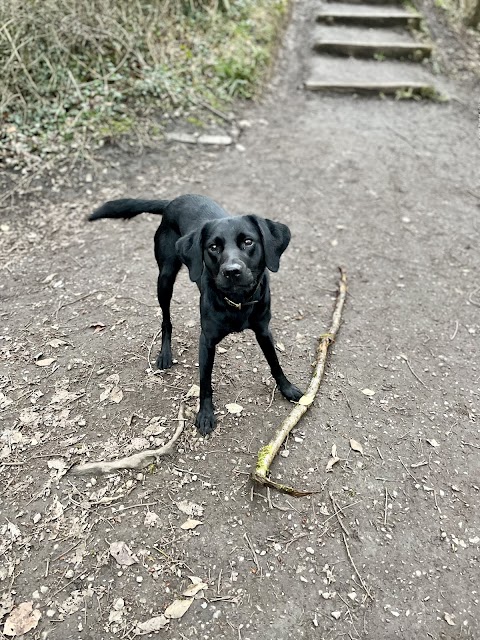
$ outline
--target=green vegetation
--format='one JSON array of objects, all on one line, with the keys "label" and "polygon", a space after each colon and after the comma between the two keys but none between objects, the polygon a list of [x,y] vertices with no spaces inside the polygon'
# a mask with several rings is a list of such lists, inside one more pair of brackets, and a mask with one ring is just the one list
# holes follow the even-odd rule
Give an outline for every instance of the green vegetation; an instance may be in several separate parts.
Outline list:
[{"label": "green vegetation", "polygon": [[89,141],[114,139],[130,131],[140,122],[153,124],[164,114],[179,113],[197,100],[220,108],[235,97],[254,98],[267,71],[289,0],[2,0],[0,6],[0,111],[2,122],[0,137],[0,157],[5,163],[18,165],[21,157],[55,154],[67,144],[74,149]]}]

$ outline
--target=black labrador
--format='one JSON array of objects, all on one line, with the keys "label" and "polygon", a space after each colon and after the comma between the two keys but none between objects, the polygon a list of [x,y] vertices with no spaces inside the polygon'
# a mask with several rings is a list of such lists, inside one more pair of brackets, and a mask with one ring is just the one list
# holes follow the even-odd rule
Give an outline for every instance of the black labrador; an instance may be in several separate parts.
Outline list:
[{"label": "black labrador", "polygon": [[269,324],[271,318],[269,281],[267,270],[278,272],[280,257],[289,244],[291,233],[286,225],[253,215],[231,217],[212,199],[198,195],[184,195],[172,200],[146,200],[124,199],[107,202],[90,215],[89,219],[112,218],[128,219],[145,212],[162,215],[162,221],[155,235],[155,256],[159,267],[158,286],[158,300],[163,313],[161,349],[156,364],[161,369],[172,367],[170,306],[174,282],[183,262],[188,267],[190,279],[197,284],[201,294],[200,301],[201,330],[199,352],[200,384],[200,407],[195,424],[202,436],[212,432],[216,425],[212,395],[212,373],[216,345],[229,333],[252,329],[271,369],[272,374],[282,394],[290,401],[298,401],[302,395],[301,391],[287,379],[278,360]]}]

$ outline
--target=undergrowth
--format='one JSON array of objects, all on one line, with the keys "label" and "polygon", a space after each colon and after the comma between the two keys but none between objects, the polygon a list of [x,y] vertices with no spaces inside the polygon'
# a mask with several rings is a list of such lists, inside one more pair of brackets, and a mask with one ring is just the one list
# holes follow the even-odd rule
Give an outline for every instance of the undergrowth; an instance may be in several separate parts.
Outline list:
[{"label": "undergrowth", "polygon": [[199,101],[219,108],[236,97],[249,98],[254,96],[268,67],[278,32],[289,0],[3,0],[0,4],[0,113],[2,124],[0,138],[0,164],[20,168],[33,158],[65,155],[81,148],[98,145],[128,133],[140,122],[158,123],[165,114],[179,113],[189,105]]}]

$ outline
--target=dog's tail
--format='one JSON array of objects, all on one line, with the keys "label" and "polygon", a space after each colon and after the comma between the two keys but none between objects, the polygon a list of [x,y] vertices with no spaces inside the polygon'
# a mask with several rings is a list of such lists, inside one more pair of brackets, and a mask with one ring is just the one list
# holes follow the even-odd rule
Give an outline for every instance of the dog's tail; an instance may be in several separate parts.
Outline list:
[{"label": "dog's tail", "polygon": [[103,218],[128,219],[132,218],[142,213],[150,213],[159,215],[163,214],[166,208],[171,201],[169,200],[152,200],[130,199],[120,199],[107,202],[93,212],[88,219],[91,221]]}]

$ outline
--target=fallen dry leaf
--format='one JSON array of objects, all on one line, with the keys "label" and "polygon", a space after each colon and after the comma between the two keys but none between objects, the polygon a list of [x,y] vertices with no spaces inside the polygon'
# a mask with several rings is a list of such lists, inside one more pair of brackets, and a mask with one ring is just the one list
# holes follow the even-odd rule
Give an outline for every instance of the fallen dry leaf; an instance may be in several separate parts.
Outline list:
[{"label": "fallen dry leaf", "polygon": [[95,322],[90,325],[90,329],[91,328],[95,329],[93,333],[96,334],[102,332],[106,327],[106,325],[100,322]]},{"label": "fallen dry leaf", "polygon": [[193,519],[189,519],[183,523],[180,528],[184,530],[189,530],[194,529],[198,526],[204,524],[201,521]]},{"label": "fallen dry leaf", "polygon": [[20,603],[11,613],[4,624],[3,634],[7,636],[21,636],[33,629],[36,628],[41,617],[41,613],[37,609],[33,610],[33,602],[31,601]]},{"label": "fallen dry leaf", "polygon": [[196,516],[198,517],[203,515],[204,509],[203,507],[195,503],[191,502],[187,500],[182,500],[184,501],[176,502],[177,506],[182,512],[191,517]]},{"label": "fallen dry leaf", "polygon": [[40,360],[36,360],[35,363],[38,366],[43,367],[47,367],[54,363],[56,360],[56,358],[52,357],[50,358],[45,358]]},{"label": "fallen dry leaf", "polygon": [[240,415],[241,411],[244,410],[242,406],[236,403],[232,403],[225,405],[225,407],[230,414],[236,415]]},{"label": "fallen dry leaf", "polygon": [[341,459],[338,457],[333,457],[329,459],[326,466],[326,472],[328,472],[332,470],[332,467]]},{"label": "fallen dry leaf", "polygon": [[194,384],[193,384],[187,393],[185,397],[187,398],[194,397],[199,397],[200,393],[200,388],[198,385]]},{"label": "fallen dry leaf", "polygon": [[172,619],[178,619],[184,616],[190,607],[194,600],[193,598],[183,600],[176,600],[166,609],[164,613],[165,617]]},{"label": "fallen dry leaf", "polygon": [[364,454],[362,445],[360,443],[353,439],[350,439],[349,441],[351,449],[362,454],[363,455]]},{"label": "fallen dry leaf", "polygon": [[65,341],[61,339],[53,339],[48,342],[48,345],[52,346],[54,348],[58,348],[61,346],[63,346],[69,344]]},{"label": "fallen dry leaf", "polygon": [[110,544],[110,553],[119,565],[124,566],[129,566],[138,563],[138,558],[132,552],[125,542],[121,541],[115,541]]},{"label": "fallen dry leaf", "polygon": [[144,526],[155,527],[160,520],[159,516],[155,513],[150,511],[145,515],[144,522]]},{"label": "fallen dry leaf", "polygon": [[444,614],[444,618],[448,625],[453,626],[455,626],[454,617],[454,616],[446,612]]},{"label": "fallen dry leaf", "polygon": [[198,582],[200,583],[195,583],[193,584],[184,591],[182,595],[190,598],[195,596],[196,595],[201,591],[208,588],[207,584],[203,582]]},{"label": "fallen dry leaf", "polygon": [[56,476],[58,480],[67,473],[68,469],[67,465],[64,459],[53,459],[47,461],[47,465],[49,469],[53,469],[57,472]]},{"label": "fallen dry leaf", "polygon": [[361,390],[362,393],[367,396],[370,397],[374,396],[376,392],[370,389],[366,388]]},{"label": "fallen dry leaf", "polygon": [[51,282],[55,277],[58,274],[56,273],[51,273],[53,274],[49,274],[41,283],[42,284],[47,284]]},{"label": "fallen dry leaf", "polygon": [[115,386],[111,391],[109,397],[110,401],[118,404],[123,398],[123,391],[117,386]]},{"label": "fallen dry leaf", "polygon": [[161,630],[166,627],[169,623],[169,621],[164,615],[160,615],[152,618],[144,622],[138,622],[135,631],[137,635],[143,635],[156,632]]}]

